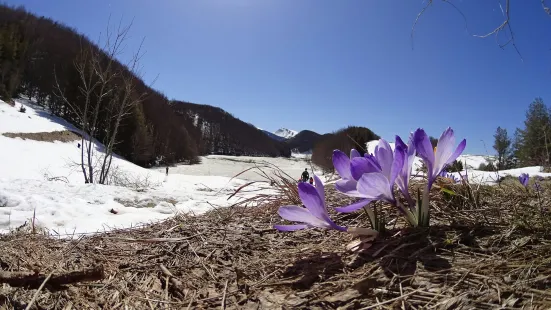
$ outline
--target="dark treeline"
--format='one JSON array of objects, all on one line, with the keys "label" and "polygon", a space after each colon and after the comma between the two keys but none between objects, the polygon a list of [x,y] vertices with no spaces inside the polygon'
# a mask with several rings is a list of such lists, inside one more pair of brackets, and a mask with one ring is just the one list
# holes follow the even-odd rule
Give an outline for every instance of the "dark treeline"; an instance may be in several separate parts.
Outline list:
[{"label": "dark treeline", "polygon": [[379,139],[381,138],[368,128],[362,127],[351,126],[330,134],[323,135],[315,145],[312,154],[312,162],[317,165],[328,171],[333,171],[332,154],[335,149],[339,149],[346,153],[348,153],[353,147],[363,155],[365,152],[366,143],[370,141]]},{"label": "dark treeline", "polygon": [[285,143],[274,140],[252,125],[242,121],[225,111],[219,108],[207,105],[201,105],[178,101],[173,101],[172,106],[184,124],[192,124],[192,128],[187,129],[193,136],[198,137],[197,144],[201,153],[207,154],[230,155],[265,156],[290,156],[290,149]]},{"label": "dark treeline", "polygon": [[[209,153],[258,155],[280,156],[289,153],[285,147],[267,138],[257,129],[247,125],[221,110],[211,107],[186,103],[172,105],[166,97],[147,85],[126,66],[115,60],[85,37],[79,34],[73,29],[47,18],[34,16],[20,7],[16,8],[0,5],[0,98],[9,102],[21,94],[36,99],[39,104],[49,109],[51,113],[81,127],[79,116],[66,101],[79,108],[84,108],[81,75],[75,64],[84,63],[85,56],[96,55],[101,66],[113,65],[113,71],[123,72],[108,85],[114,90],[106,100],[115,100],[126,95],[141,101],[126,116],[121,124],[116,137],[119,142],[115,147],[115,152],[139,165],[148,166],[157,159],[169,163],[186,161],[197,162],[199,155]],[[100,116],[96,138],[100,141],[104,141],[104,128],[110,128],[110,118]],[[194,126],[194,120],[185,109],[193,113],[200,111],[201,126]],[[124,84],[130,78],[133,84],[131,90],[125,89]],[[208,132],[202,132],[200,128],[206,128]],[[100,114],[109,112],[101,110]]]}]

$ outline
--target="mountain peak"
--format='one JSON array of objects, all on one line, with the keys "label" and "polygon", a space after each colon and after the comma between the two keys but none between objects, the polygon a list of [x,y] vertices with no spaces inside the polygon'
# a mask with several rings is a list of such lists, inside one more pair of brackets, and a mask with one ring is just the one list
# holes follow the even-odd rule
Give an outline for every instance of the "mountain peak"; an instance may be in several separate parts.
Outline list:
[{"label": "mountain peak", "polygon": [[295,136],[298,132],[294,130],[292,130],[285,128],[279,128],[274,134],[280,137],[287,139],[289,139]]}]

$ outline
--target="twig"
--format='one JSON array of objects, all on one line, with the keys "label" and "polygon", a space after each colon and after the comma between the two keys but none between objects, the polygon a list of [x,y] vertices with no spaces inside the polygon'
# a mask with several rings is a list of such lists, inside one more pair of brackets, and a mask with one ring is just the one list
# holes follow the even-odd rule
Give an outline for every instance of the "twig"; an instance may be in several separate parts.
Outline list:
[{"label": "twig", "polygon": [[151,243],[168,242],[166,243],[177,242],[181,242],[189,240],[201,234],[195,234],[195,235],[187,237],[173,238],[156,238],[140,239],[124,237],[103,237],[106,239],[118,240],[123,241],[134,242]]},{"label": "twig", "polygon": [[397,301],[405,297],[412,295],[417,292],[421,290],[419,289],[402,295],[395,298],[380,302],[376,304],[372,305],[360,309],[358,310],[363,310],[372,309],[380,306],[385,304],[392,303],[395,301]]},{"label": "twig", "polygon": [[221,307],[224,310],[226,309],[226,297],[228,285],[229,280],[226,280],[224,289],[222,298]]},{"label": "twig", "polygon": [[52,276],[54,271],[53,271],[46,277],[33,296],[31,300],[25,309],[26,310],[30,310],[36,301],[37,298],[39,294],[47,282],[51,277]]},{"label": "twig", "polygon": [[104,279],[104,270],[102,265],[96,267],[82,270],[58,274],[53,274],[53,272],[47,276],[43,274],[32,272],[14,272],[0,271],[0,283],[6,283],[13,287],[19,287],[36,288],[40,286],[47,277],[49,279],[49,283],[53,286],[57,286],[69,284],[86,281],[94,281]]}]

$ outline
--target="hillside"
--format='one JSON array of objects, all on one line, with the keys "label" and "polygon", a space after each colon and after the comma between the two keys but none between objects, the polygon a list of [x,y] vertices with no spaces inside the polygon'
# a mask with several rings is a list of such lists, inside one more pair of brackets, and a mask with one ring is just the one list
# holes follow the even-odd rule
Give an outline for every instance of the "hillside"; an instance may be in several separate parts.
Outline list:
[{"label": "hillside", "polygon": [[182,124],[192,124],[192,127],[188,125],[187,129],[196,140],[195,142],[201,154],[233,155],[256,156],[267,156],[271,157],[280,156],[289,157],[291,154],[290,150],[283,142],[279,142],[271,138],[249,123],[242,121],[220,108],[207,105],[201,105],[180,101],[172,101],[171,105],[175,112],[182,120]]},{"label": "hillside", "polygon": [[283,137],[277,135],[273,133],[266,130],[260,129],[258,130],[260,130],[269,137],[273,139],[274,140],[282,142],[282,141],[286,141],[287,139]]},{"label": "hillside", "polygon": [[355,148],[363,154],[364,150],[362,149],[366,144],[368,142],[374,140],[378,140],[380,137],[367,127],[350,126],[335,132],[321,136],[315,144],[313,149],[312,158],[312,162],[321,167],[329,171],[333,170],[332,156],[333,150],[337,149],[344,150],[348,150]]},{"label": "hillside", "polygon": [[322,135],[312,131],[308,130],[303,130],[290,139],[286,140],[286,143],[291,150],[296,150],[301,153],[307,152],[313,150],[315,144],[321,139]]}]

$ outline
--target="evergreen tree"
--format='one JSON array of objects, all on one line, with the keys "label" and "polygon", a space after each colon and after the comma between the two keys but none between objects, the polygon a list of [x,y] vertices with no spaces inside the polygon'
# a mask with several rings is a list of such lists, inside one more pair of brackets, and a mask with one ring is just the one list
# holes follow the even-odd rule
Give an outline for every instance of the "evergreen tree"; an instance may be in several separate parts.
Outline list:
[{"label": "evergreen tree", "polygon": [[551,121],[548,109],[541,98],[536,98],[530,105],[526,113],[526,120],[524,121],[525,129],[518,129],[515,133],[515,154],[523,165],[546,165],[549,163],[550,155],[549,147],[551,143]]},{"label": "evergreen tree", "polygon": [[507,163],[509,160],[510,154],[511,140],[508,136],[507,130],[498,126],[494,135],[494,143],[493,147],[497,153],[498,157],[498,164],[497,169],[506,169]]}]

